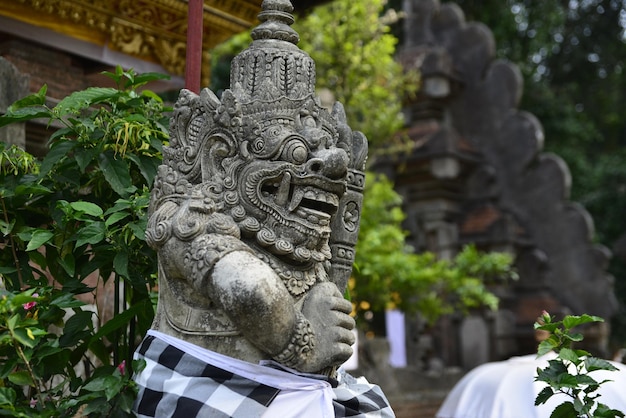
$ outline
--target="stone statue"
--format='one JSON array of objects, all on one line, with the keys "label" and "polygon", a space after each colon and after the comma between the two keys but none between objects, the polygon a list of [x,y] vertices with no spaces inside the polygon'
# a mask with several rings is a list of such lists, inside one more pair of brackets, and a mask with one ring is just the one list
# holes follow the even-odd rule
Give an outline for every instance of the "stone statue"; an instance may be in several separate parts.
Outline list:
[{"label": "stone statue", "polygon": [[315,65],[311,57],[296,46],[300,36],[292,29],[292,4],[287,0],[264,0],[259,19],[262,23],[252,31],[253,43],[231,62],[231,87],[219,98],[206,88],[198,95],[183,89],[176,104],[170,127],[171,137],[153,189],[146,239],[159,255],[159,302],[153,329],[160,337],[168,336],[203,349],[256,365],[264,361],[297,373],[310,373],[337,379],[336,368],[352,355],[354,319],[350,316],[351,303],[342,297],[351,271],[358,229],[367,149],[366,137],[348,127],[342,105],[337,103],[329,113],[315,96]]}]

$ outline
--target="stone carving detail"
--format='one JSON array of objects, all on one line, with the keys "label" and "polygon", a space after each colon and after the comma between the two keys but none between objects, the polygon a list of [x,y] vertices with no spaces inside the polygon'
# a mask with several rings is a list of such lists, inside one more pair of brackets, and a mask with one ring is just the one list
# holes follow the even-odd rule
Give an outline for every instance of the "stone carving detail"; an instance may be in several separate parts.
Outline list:
[{"label": "stone carving detail", "polygon": [[330,113],[322,107],[315,95],[315,64],[310,57],[296,46],[299,36],[292,28],[291,3],[285,0],[265,0],[259,18],[262,23],[252,32],[253,44],[232,61],[231,87],[219,98],[206,88],[198,95],[183,89],[177,102],[171,122],[171,136],[152,194],[147,240],[159,253],[160,300],[154,328],[212,350],[252,362],[272,358],[292,368],[308,372],[327,372],[351,355],[353,319],[349,316],[351,306],[342,296],[352,267],[362,198],[367,142],[362,133],[352,131],[347,124],[343,108],[338,102]]}]

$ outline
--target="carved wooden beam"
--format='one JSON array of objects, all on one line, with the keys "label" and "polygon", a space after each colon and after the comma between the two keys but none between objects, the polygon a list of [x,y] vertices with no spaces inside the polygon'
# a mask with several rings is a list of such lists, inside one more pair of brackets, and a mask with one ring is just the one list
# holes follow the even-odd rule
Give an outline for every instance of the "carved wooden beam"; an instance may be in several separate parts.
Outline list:
[{"label": "carved wooden beam", "polygon": [[[39,27],[50,29],[71,37],[103,46],[148,61],[157,63],[174,75],[184,75],[185,67],[186,35],[187,27],[187,2],[182,0],[110,0],[105,2],[98,0],[0,0],[0,14]],[[206,51],[231,36],[249,28],[255,23],[261,2],[257,0],[204,0],[203,46],[206,62],[208,57]]]}]

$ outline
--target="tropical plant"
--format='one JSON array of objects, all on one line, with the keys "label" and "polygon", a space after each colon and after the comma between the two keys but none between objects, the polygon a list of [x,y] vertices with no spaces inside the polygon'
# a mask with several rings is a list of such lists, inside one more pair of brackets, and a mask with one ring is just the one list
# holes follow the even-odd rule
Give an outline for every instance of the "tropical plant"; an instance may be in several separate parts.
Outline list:
[{"label": "tropical plant", "polygon": [[608,361],[593,356],[587,351],[573,348],[572,344],[583,340],[583,335],[575,329],[582,325],[597,322],[604,322],[603,318],[584,314],[580,316],[566,315],[562,321],[555,321],[551,315],[544,311],[539,321],[535,323],[534,328],[549,333],[548,337],[539,343],[538,350],[538,357],[552,351],[556,353],[557,357],[549,361],[545,369],[538,368],[535,380],[549,384],[536,396],[535,405],[543,404],[558,392],[567,395],[573,401],[566,401],[557,406],[551,415],[551,418],[606,418],[625,417],[624,413],[597,401],[598,394],[596,393],[607,380],[597,381],[592,377],[592,373],[599,370],[614,371],[619,370]]},{"label": "tropical plant", "polygon": [[[0,315],[0,360],[0,411],[17,416],[73,415],[82,406],[92,416],[123,416],[130,413],[133,386],[127,379],[133,368],[132,355],[137,341],[149,327],[154,315],[153,299],[156,276],[156,256],[144,241],[149,190],[160,162],[161,147],[168,137],[167,108],[159,97],[149,90],[138,91],[147,82],[165,77],[157,74],[139,74],[119,68],[107,75],[117,83],[117,88],[94,87],[71,94],[53,107],[46,106],[46,88],[14,103],[0,119],[0,126],[42,117],[58,129],[50,136],[48,153],[41,163],[20,149],[0,143],[0,248],[0,276],[3,288]],[[114,305],[114,317],[104,318],[101,304],[107,287]],[[99,309],[87,309],[85,302],[93,302]],[[84,366],[83,376],[73,370],[80,365]]]}]

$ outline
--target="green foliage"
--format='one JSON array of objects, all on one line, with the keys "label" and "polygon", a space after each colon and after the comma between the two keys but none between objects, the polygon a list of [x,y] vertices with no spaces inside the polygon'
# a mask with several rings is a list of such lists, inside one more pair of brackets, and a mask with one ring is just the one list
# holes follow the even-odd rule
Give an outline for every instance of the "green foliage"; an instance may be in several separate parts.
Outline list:
[{"label": "green foliage", "polygon": [[[34,288],[21,292],[0,291],[0,356],[3,360],[0,370],[0,415],[9,415],[15,417],[72,417],[76,415],[97,417],[132,416],[131,408],[137,393],[136,384],[132,380],[125,361],[116,366],[107,364],[100,366],[88,377],[77,375],[75,369],[88,346],[102,345],[94,330],[92,312],[82,310],[83,303],[72,297],[71,293],[47,286],[38,288],[40,293],[36,293]],[[143,362],[133,361],[131,369],[142,370]],[[69,311],[73,314],[63,325],[64,318]]]},{"label": "green foliage", "polygon": [[361,131],[367,136],[371,146],[380,146],[404,125],[401,113],[403,94],[409,94],[415,91],[418,77],[414,74],[403,74],[401,66],[394,59],[397,38],[389,31],[395,15],[393,11],[382,14],[386,0],[366,0],[357,2],[349,0],[337,0],[316,8],[293,27],[301,34],[300,47],[309,53],[316,62],[317,70],[317,88],[327,89],[344,105],[350,126]]},{"label": "green foliage", "polygon": [[548,338],[541,342],[538,347],[538,357],[552,351],[557,352],[557,357],[549,361],[545,368],[537,370],[536,381],[544,382],[548,384],[537,396],[535,400],[535,405],[543,404],[555,394],[560,393],[567,395],[572,401],[567,401],[557,406],[551,415],[551,418],[576,418],[580,417],[591,418],[604,418],[625,417],[624,413],[610,408],[606,405],[596,401],[597,396],[595,393],[605,381],[597,381],[591,376],[592,372],[599,370],[614,371],[619,370],[609,362],[592,356],[587,351],[572,348],[573,343],[582,341],[583,335],[574,329],[585,324],[604,321],[602,318],[585,314],[578,316],[567,315],[562,321],[556,321],[544,310],[540,321],[535,323],[534,328],[549,333]]},{"label": "green foliage", "polygon": [[[51,402],[70,411],[86,404],[90,416],[108,416],[108,408],[114,408],[118,417],[128,413],[133,391],[127,377],[113,373],[116,364],[126,364],[132,369],[131,357],[137,337],[143,335],[151,324],[154,314],[152,299],[156,275],[156,254],[144,243],[149,190],[161,160],[162,145],[168,138],[167,108],[156,94],[147,90],[139,92],[138,87],[164,76],[124,71],[118,67],[115,73],[107,73],[117,84],[117,88],[91,88],[71,94],[52,108],[45,105],[45,86],[38,92],[14,103],[0,119],[0,126],[37,118],[48,118],[50,125],[61,127],[51,135],[47,156],[40,162],[22,150],[0,143],[0,277],[6,290],[2,315],[5,332],[0,380],[3,396],[13,401],[0,405],[0,412],[29,408],[30,394],[38,390],[38,411],[44,416]],[[77,299],[98,301],[98,295],[109,281],[113,282],[116,316],[108,322],[81,308]],[[39,294],[36,311],[20,312],[22,300],[35,292]],[[81,360],[89,363],[91,371],[83,382],[72,370]],[[63,331],[59,336],[50,330],[53,324]],[[8,349],[25,353],[16,358]],[[23,384],[30,388],[25,393],[21,388]],[[64,397],[72,393],[71,403]]]},{"label": "green foliage", "polygon": [[382,176],[368,173],[361,222],[361,227],[356,250],[355,267],[351,284],[350,295],[359,318],[369,310],[379,311],[389,308],[397,308],[408,313],[420,313],[429,323],[434,323],[441,315],[486,306],[491,309],[497,309],[498,299],[488,289],[488,285],[517,277],[511,266],[512,256],[504,253],[481,253],[472,246],[468,246],[452,260],[437,259],[433,253],[416,254],[406,243],[406,234],[401,225],[405,217],[401,209],[401,197],[394,191],[391,182]]}]

